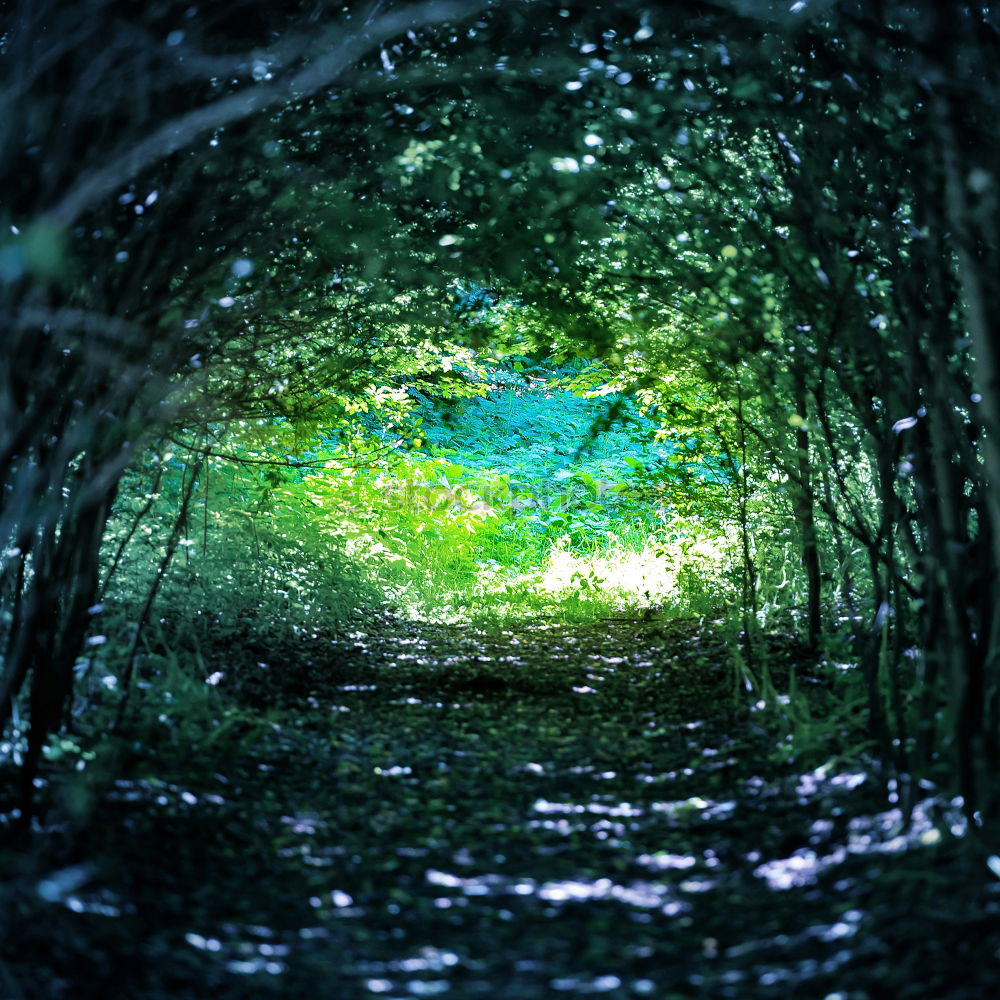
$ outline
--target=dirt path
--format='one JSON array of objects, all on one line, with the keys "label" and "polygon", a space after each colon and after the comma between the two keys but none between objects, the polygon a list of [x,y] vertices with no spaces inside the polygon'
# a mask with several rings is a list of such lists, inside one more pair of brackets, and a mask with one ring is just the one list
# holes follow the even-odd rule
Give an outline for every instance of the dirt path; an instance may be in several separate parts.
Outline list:
[{"label": "dirt path", "polygon": [[[130,983],[129,996],[407,998],[693,997],[924,998],[982,998],[999,995],[1000,899],[989,879],[964,875],[949,828],[961,822],[955,810],[929,801],[908,833],[864,770],[833,767],[801,773],[739,699],[726,641],[709,628],[613,621],[586,627],[535,627],[493,636],[450,627],[384,623],[331,643],[319,637],[303,643],[304,654],[244,675],[241,696],[251,706],[284,704],[266,725],[250,726],[239,757],[208,762],[206,771],[121,781],[103,824],[84,847],[108,859],[80,899],[88,907],[103,897],[121,916],[92,919],[81,937],[83,913],[56,922],[82,944],[61,961],[86,972],[85,988],[49,982],[47,998],[105,996],[112,983]],[[941,901],[920,875],[938,865],[949,896]]]}]

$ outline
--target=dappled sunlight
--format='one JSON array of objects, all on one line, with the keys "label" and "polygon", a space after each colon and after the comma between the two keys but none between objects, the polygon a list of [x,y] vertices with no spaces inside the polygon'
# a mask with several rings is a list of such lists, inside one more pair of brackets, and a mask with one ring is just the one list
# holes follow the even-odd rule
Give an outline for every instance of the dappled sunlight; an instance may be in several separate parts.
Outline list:
[{"label": "dappled sunlight", "polygon": [[586,814],[628,818],[635,818],[650,814],[658,814],[680,822],[696,818],[707,821],[728,818],[736,809],[735,801],[713,802],[693,795],[690,799],[675,801],[654,801],[641,806],[627,802],[607,803],[599,801],[579,802],[551,802],[543,799],[536,801],[532,808],[536,812],[548,815],[582,815]]},{"label": "dappled sunlight", "polygon": [[650,535],[640,549],[632,548],[613,539],[580,551],[573,548],[567,535],[553,541],[539,568],[529,572],[503,573],[495,563],[482,566],[475,593],[512,600],[518,592],[546,601],[572,601],[591,609],[591,614],[638,614],[650,610],[676,614],[712,612],[724,606],[730,598],[729,568],[733,560],[732,540],[724,536],[693,538],[662,541],[658,535]]},{"label": "dappled sunlight", "polygon": [[[712,983],[713,995],[739,997],[764,983],[807,989],[860,959],[871,934],[862,869],[936,849],[962,831],[961,801],[932,798],[918,805],[909,829],[898,809],[846,812],[851,800],[874,785],[869,771],[834,761],[773,776],[759,770],[744,725],[730,717],[731,674],[718,666],[727,644],[705,622],[638,624],[630,619],[604,621],[590,629],[545,620],[499,631],[411,622],[345,631],[316,672],[276,658],[252,675],[289,685],[304,708],[297,726],[273,723],[253,729],[256,754],[247,760],[236,737],[198,783],[164,777],[118,779],[110,796],[129,827],[136,815],[210,845],[236,838],[241,846],[227,869],[244,896],[247,857],[263,872],[280,872],[282,919],[247,920],[237,914],[237,896],[219,898],[210,921],[179,911],[172,917],[175,936],[206,976],[224,975],[230,983],[285,983],[304,967],[335,975],[361,995],[377,997],[493,996],[506,941],[523,949],[510,991],[518,996],[651,996]],[[130,896],[101,869],[86,866],[36,879],[38,900],[71,918],[121,920],[129,916]],[[554,945],[544,927],[615,944],[613,958]],[[252,823],[234,822],[247,796],[257,803]]]},{"label": "dappled sunlight", "polygon": [[678,597],[676,564],[666,555],[648,548],[638,552],[617,547],[587,554],[576,554],[557,541],[550,551],[537,585],[541,592],[552,594],[570,591],[579,593],[583,591],[599,593],[604,598],[622,602],[624,606],[647,605],[673,605]]},{"label": "dappled sunlight", "polygon": [[[800,848],[788,857],[774,859],[758,864],[753,873],[775,890],[786,890],[815,884],[820,875],[834,870],[845,863],[850,856],[889,855],[935,847],[943,843],[945,837],[960,838],[965,836],[967,828],[960,797],[949,800],[937,796],[923,799],[915,804],[908,819],[898,807],[874,814],[850,817],[846,827],[846,841],[830,843],[834,826],[830,819],[816,819],[811,828],[812,840],[826,844],[826,854],[814,848]],[[862,774],[832,774],[827,782],[829,788],[851,789],[865,779]],[[815,773],[801,777],[797,791],[802,802],[802,787],[817,793]]]},{"label": "dappled sunlight", "polygon": [[89,863],[81,863],[52,872],[37,882],[35,889],[38,897],[48,903],[60,904],[74,914],[91,914],[109,918],[122,917],[122,900],[118,893],[100,885],[96,866]]},{"label": "dappled sunlight", "polygon": [[615,902],[642,909],[657,909],[667,916],[676,916],[690,908],[673,897],[674,891],[668,884],[646,881],[630,881],[626,886],[606,877],[591,879],[566,879],[554,881],[539,881],[533,878],[510,879],[501,875],[459,876],[432,869],[426,872],[427,883],[434,886],[458,890],[468,896],[500,896],[533,897],[558,909],[566,904],[600,902]]},{"label": "dappled sunlight", "polygon": [[184,936],[185,943],[195,950],[205,952],[221,961],[227,972],[239,976],[255,976],[261,974],[274,977],[280,976],[287,971],[287,960],[292,951],[291,945],[276,939],[276,932],[264,925],[240,926],[231,924],[223,928],[225,938],[189,931]]}]

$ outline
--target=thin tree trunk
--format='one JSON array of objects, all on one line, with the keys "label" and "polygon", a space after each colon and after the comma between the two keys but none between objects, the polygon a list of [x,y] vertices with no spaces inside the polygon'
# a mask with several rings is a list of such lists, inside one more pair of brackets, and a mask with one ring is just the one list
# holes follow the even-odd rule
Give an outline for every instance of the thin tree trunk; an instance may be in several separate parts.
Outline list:
[{"label": "thin tree trunk", "polygon": [[[164,552],[135,627],[127,658],[120,676],[120,684],[122,691],[122,698],[119,704],[116,722],[120,724],[128,705],[137,654],[143,631],[148,621],[152,608],[180,542],[187,521],[190,505],[198,478],[196,465],[185,471],[191,473],[183,488],[180,505]],[[206,452],[199,464],[207,463],[209,452]]]},{"label": "thin tree trunk", "polygon": [[796,360],[793,371],[794,402],[797,419],[795,434],[796,462],[798,475],[794,491],[794,513],[800,538],[801,556],[807,584],[807,639],[809,648],[815,650],[819,644],[822,630],[821,603],[822,578],[815,515],[815,500],[810,459],[810,448],[808,426],[808,411],[805,375],[800,362]]}]

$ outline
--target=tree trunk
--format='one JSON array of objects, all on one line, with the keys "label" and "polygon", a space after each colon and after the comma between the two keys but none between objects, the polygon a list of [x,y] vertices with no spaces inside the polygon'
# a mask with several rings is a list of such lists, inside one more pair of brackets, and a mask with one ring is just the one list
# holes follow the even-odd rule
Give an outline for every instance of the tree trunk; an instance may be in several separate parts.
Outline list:
[{"label": "tree trunk", "polygon": [[815,514],[815,499],[810,456],[806,383],[801,361],[797,359],[793,369],[793,381],[796,422],[795,437],[797,480],[794,485],[794,514],[799,535],[802,561],[807,583],[806,631],[808,647],[814,651],[818,647],[822,631],[821,604],[822,577]]}]

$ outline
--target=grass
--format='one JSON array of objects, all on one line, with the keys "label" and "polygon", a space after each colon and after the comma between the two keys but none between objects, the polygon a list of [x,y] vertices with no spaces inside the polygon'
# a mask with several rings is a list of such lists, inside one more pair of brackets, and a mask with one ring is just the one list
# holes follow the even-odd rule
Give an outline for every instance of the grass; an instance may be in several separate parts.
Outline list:
[{"label": "grass", "polygon": [[[253,429],[250,464],[213,466],[207,482],[198,485],[179,549],[158,603],[161,616],[190,621],[195,629],[239,632],[249,620],[265,631],[276,620],[312,627],[337,627],[361,606],[388,605],[411,618],[496,625],[532,618],[570,622],[609,617],[718,615],[736,600],[738,548],[725,504],[725,485],[689,441],[667,442],[634,403],[605,391],[575,366],[499,367],[480,371],[471,398],[431,397],[427,389],[393,390],[390,409],[363,415],[372,443],[393,437],[409,446],[341,453],[333,429],[316,428],[312,443],[282,438],[291,429],[276,423],[274,443],[264,447],[264,428]],[[173,526],[181,482],[190,471],[175,457],[139,530],[127,536],[140,500],[124,501],[109,537],[109,551],[131,536],[106,597],[110,606],[129,608],[151,577]],[[310,472],[252,464],[262,457],[282,458],[288,449],[319,456],[325,446],[344,459]],[[139,483],[122,495],[143,494]]]},{"label": "grass", "polygon": [[559,386],[566,373],[552,372],[549,379],[498,370],[487,395],[457,402],[419,396],[420,420],[427,447],[349,476],[313,476],[287,487],[288,497],[308,497],[314,516],[328,519],[330,535],[343,538],[349,558],[362,565],[396,607],[411,617],[495,623],[539,616],[568,621],[627,614],[687,615],[716,612],[733,600],[733,563],[736,551],[731,529],[714,516],[678,511],[678,500],[687,503],[690,480],[645,471],[662,469],[674,448],[656,440],[654,426],[625,404],[623,421],[599,435],[593,430],[607,416],[608,398],[584,398]]}]

